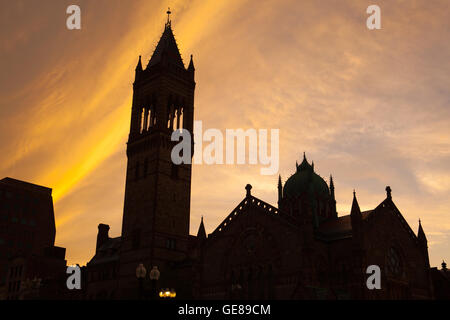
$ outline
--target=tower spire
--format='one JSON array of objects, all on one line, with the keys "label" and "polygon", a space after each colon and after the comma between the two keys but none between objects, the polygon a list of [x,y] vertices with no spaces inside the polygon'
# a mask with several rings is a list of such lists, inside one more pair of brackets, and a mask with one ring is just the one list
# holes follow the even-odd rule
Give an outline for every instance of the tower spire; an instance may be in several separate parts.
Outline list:
[{"label": "tower spire", "polygon": [[335,198],[335,191],[333,179],[332,175],[330,173],[330,191],[333,201]]},{"label": "tower spire", "polygon": [[427,241],[423,228],[421,224],[421,220],[419,219],[418,237],[419,240],[425,243],[427,242]]},{"label": "tower spire", "polygon": [[362,217],[361,211],[356,197],[356,193],[354,189],[353,194],[353,199],[350,216],[351,216],[351,222],[353,233],[355,240],[361,238],[359,238],[361,229]]},{"label": "tower spire", "polygon": [[331,212],[333,216],[337,218],[336,204],[335,193],[335,189],[332,175],[330,173],[330,187],[331,205]]}]

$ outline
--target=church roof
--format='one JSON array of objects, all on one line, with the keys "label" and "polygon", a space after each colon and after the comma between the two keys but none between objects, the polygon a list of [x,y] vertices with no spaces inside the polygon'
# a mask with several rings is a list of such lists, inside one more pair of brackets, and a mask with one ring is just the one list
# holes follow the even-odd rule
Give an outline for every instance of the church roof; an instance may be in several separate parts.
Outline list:
[{"label": "church roof", "polygon": [[[326,221],[321,224],[318,230],[320,234],[325,236],[329,240],[335,240],[344,238],[351,237],[352,231],[351,219],[351,215],[346,215],[336,218],[338,219],[330,219]],[[367,219],[375,210],[369,210],[361,213],[363,220]]]},{"label": "church roof", "polygon": [[160,63],[165,55],[166,59],[167,58],[169,63],[180,67],[185,68],[173,33],[170,23],[166,23],[164,31],[158,43],[148,64],[147,68],[154,66]]},{"label": "church roof", "polygon": [[297,166],[296,172],[290,177],[289,177],[284,186],[283,193],[283,197],[295,197],[300,195],[303,193],[309,193],[329,196],[329,189],[327,184],[324,179],[314,172],[314,166],[309,164],[307,160],[305,154],[303,160],[301,164]]},{"label": "church roof", "polygon": [[292,217],[286,213],[279,209],[251,195],[249,195],[241,201],[237,206],[223,221],[209,236],[208,239],[221,233],[230,225],[235,218],[244,213],[249,206],[257,207],[262,211],[271,216],[279,218],[281,222],[288,224],[295,227],[295,223]]}]

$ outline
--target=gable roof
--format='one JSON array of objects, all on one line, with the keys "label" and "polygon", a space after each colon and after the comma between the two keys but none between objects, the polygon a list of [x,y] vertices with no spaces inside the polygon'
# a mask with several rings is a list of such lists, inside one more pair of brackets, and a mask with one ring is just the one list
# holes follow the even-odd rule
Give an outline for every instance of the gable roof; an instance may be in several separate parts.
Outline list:
[{"label": "gable roof", "polygon": [[[352,237],[351,215],[347,215],[336,218],[338,219],[331,219],[326,221],[320,225],[317,233],[318,237],[323,240],[330,241],[342,239]],[[371,210],[365,211],[361,213],[363,221],[367,221],[371,216],[376,215],[376,212],[382,210],[389,208],[394,214],[398,219],[401,225],[415,243],[419,240],[398,209],[390,198],[387,198],[376,207],[375,209]]]},{"label": "gable roof", "polygon": [[292,226],[295,226],[293,220],[289,215],[277,208],[251,195],[249,195],[240,202],[236,207],[223,221],[208,237],[209,239],[220,234],[239,216],[246,213],[244,212],[250,207],[255,207],[259,209],[266,214],[279,218],[281,222],[287,223]]}]

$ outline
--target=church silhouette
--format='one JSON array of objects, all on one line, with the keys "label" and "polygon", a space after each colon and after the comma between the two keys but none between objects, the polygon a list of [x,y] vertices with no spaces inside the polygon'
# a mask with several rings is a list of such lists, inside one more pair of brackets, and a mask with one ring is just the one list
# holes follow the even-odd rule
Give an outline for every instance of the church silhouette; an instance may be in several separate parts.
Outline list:
[{"label": "church silhouette", "polygon": [[[350,215],[338,216],[336,209],[335,191],[332,176],[329,185],[315,172],[314,164],[307,161],[306,155],[283,185],[280,176],[278,184],[278,209],[251,194],[251,185],[246,186],[245,197],[211,234],[206,234],[202,219],[196,236],[189,235],[191,183],[191,164],[173,164],[170,155],[174,143],[170,139],[172,131],[181,128],[193,131],[194,112],[195,70],[192,55],[187,69],[183,63],[168,16],[162,35],[150,60],[144,69],[140,56],[135,72],[130,130],[126,153],[128,158],[122,230],[122,237],[112,238],[108,237],[109,225],[99,224],[95,256],[87,263],[87,288],[85,294],[87,299],[149,299],[167,291],[183,299],[425,299],[433,297],[426,236],[420,224],[417,235],[413,232],[392,200],[391,189],[387,186],[385,199],[373,210],[361,212],[355,192]],[[381,290],[368,290],[366,268],[370,265],[381,267]]]}]

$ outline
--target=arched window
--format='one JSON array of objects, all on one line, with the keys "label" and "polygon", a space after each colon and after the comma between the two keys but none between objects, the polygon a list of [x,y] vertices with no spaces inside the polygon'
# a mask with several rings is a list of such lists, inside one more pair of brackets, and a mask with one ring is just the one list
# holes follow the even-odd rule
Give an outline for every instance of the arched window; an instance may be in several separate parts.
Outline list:
[{"label": "arched window", "polygon": [[388,251],[386,259],[387,259],[386,263],[388,272],[393,276],[398,277],[402,275],[403,271],[403,266],[400,253],[399,252],[396,248],[392,247],[390,247]]},{"label": "arched window", "polygon": [[175,113],[174,106],[175,105],[171,104],[168,109],[168,117],[167,128],[172,129],[173,131],[174,123],[174,115]]}]

